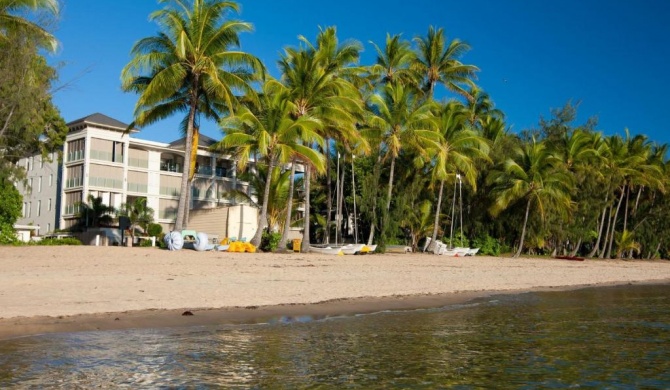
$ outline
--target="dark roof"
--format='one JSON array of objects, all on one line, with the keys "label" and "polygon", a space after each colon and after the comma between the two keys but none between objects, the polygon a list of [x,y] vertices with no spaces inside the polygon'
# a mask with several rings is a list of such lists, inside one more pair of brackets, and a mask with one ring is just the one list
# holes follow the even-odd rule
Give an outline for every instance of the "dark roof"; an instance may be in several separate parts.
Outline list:
[{"label": "dark roof", "polygon": [[129,125],[120,121],[100,113],[95,113],[68,123],[67,124],[68,127],[73,127],[80,124],[88,124],[97,125],[108,128],[117,129],[125,131]]},{"label": "dark roof", "polygon": [[[198,142],[198,146],[204,148],[208,148],[212,145],[219,141],[217,141],[201,133],[200,132]],[[185,137],[184,137],[170,143],[168,147],[184,147],[185,145]]]}]

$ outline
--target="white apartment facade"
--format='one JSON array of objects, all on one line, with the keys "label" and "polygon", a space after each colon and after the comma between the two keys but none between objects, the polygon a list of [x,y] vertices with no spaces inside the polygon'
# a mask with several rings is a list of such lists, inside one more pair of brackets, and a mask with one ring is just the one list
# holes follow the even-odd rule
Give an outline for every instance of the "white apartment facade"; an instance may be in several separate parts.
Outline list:
[{"label": "white apartment facade", "polygon": [[[38,222],[54,228],[67,229],[77,223],[82,202],[87,202],[89,194],[102,199],[104,204],[119,208],[124,203],[129,203],[140,197],[146,198],[148,206],[154,209],[156,222],[162,224],[166,231],[171,229],[175,220],[184,165],[184,139],[169,143],[153,142],[132,137],[137,130],[126,131],[128,125],[105,115],[97,113],[68,123],[69,131],[63,149],[62,165],[55,164],[55,172],[62,171],[61,180],[57,182],[56,191],[49,213],[44,202],[48,202],[41,192],[35,192],[35,176],[28,170],[29,178],[33,177],[32,194],[23,192],[27,210],[17,224],[27,224],[35,220],[36,202],[41,203],[42,210],[40,216],[44,215],[44,222]],[[209,152],[209,146],[215,141],[201,134],[197,154],[196,171],[192,188],[190,209],[205,209],[232,205],[228,192],[235,189],[249,193],[249,184],[236,178],[236,163],[231,157]],[[40,172],[43,190],[47,173]],[[40,230],[40,234],[47,234],[49,230]],[[22,160],[19,164],[30,164]]]}]

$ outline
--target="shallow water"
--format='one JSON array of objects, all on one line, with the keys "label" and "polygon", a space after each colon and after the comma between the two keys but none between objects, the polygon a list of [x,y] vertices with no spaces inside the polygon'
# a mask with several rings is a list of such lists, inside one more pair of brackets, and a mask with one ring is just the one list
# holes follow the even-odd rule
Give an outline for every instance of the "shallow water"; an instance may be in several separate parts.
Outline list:
[{"label": "shallow water", "polygon": [[130,387],[325,388],[554,388],[578,387],[599,388],[670,388],[670,285],[597,288],[566,292],[531,293],[482,299],[466,305],[457,305],[437,309],[312,320],[308,317],[279,318],[269,324],[75,333],[22,338],[0,342],[0,387]]}]

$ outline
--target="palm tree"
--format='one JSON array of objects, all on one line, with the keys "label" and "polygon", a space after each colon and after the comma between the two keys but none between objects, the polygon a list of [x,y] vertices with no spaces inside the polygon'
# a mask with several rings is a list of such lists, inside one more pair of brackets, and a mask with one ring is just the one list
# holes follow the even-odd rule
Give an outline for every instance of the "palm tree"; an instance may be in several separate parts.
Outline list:
[{"label": "palm tree", "polygon": [[379,48],[376,44],[372,43],[376,51],[377,55],[376,63],[370,67],[370,72],[376,79],[376,83],[383,84],[398,82],[407,85],[418,84],[418,74],[409,68],[415,59],[415,53],[411,50],[410,41],[402,40],[401,35],[387,35],[384,49]]},{"label": "palm tree", "polygon": [[443,28],[436,29],[431,26],[426,37],[416,37],[417,50],[416,57],[412,65],[412,69],[420,74],[423,79],[423,89],[427,94],[429,98],[433,97],[436,84],[441,83],[449,90],[464,96],[468,96],[464,86],[473,86],[472,78],[479,69],[475,66],[463,64],[459,58],[470,49],[469,45],[457,39],[447,43]]},{"label": "palm tree", "polygon": [[114,207],[104,204],[102,197],[96,197],[89,193],[87,202],[81,202],[80,205],[81,209],[78,215],[85,227],[93,227],[108,226],[112,224],[114,220],[112,215],[116,210]]},{"label": "palm tree", "polygon": [[[287,48],[278,63],[282,74],[281,80],[289,91],[289,97],[295,108],[292,116],[297,118],[308,115],[318,118],[322,123],[321,134],[327,137],[334,136],[345,138],[354,138],[357,133],[356,125],[362,104],[359,90],[350,80],[354,77],[351,70],[346,67],[358,61],[361,45],[356,42],[346,42],[340,45],[337,39],[335,27],[330,27],[319,31],[315,46],[301,35],[300,39],[304,47],[299,49]],[[311,165],[306,163],[304,180],[305,186],[305,213],[302,251],[309,251],[310,241],[310,197]]]},{"label": "palm tree", "polygon": [[[162,30],[157,36],[144,38],[136,43],[131,50],[132,59],[124,68],[121,76],[123,89],[140,94],[135,107],[133,126],[146,126],[178,113],[186,113],[183,124],[186,136],[185,145],[185,156],[191,156],[194,132],[198,125],[198,119],[200,115],[217,120],[224,114],[233,112],[236,104],[236,92],[242,92],[253,98],[255,92],[248,84],[263,67],[259,60],[252,55],[233,49],[239,46],[239,34],[253,30],[251,24],[236,20],[227,20],[227,14],[239,11],[239,7],[235,2],[215,0],[172,0],[162,9],[151,14],[150,19],[158,23]],[[182,179],[178,211],[174,229],[179,231],[188,224],[187,216],[190,164],[184,164],[185,168]],[[161,0],[162,4],[169,0]]]},{"label": "palm tree", "polygon": [[488,93],[487,93],[477,86],[473,86],[466,95],[467,97],[466,107],[468,115],[468,120],[471,126],[477,128],[482,128],[488,118],[503,120],[504,118],[504,113],[500,110],[496,108]]},{"label": "palm tree", "polygon": [[[270,79],[264,83],[259,106],[256,112],[248,107],[240,107],[237,115],[224,118],[220,124],[226,136],[213,148],[223,151],[232,150],[234,157],[239,160],[238,167],[243,170],[252,157],[261,158],[268,166],[268,176],[272,176],[276,167],[280,164],[285,164],[290,162],[296,157],[303,161],[307,161],[319,170],[324,170],[323,157],[314,150],[300,143],[302,141],[308,144],[323,142],[321,137],[315,131],[323,125],[319,120],[308,115],[304,115],[293,119],[292,114],[297,109],[289,97],[289,90],[276,80]],[[267,213],[270,196],[271,180],[266,180],[263,194],[261,211],[258,228],[250,243],[259,247],[264,230],[268,227]]]},{"label": "palm tree", "polygon": [[491,215],[496,216],[513,204],[525,199],[526,207],[524,221],[518,249],[514,257],[519,257],[523,249],[529,215],[532,207],[544,218],[546,208],[551,205],[555,205],[557,210],[565,212],[571,208],[570,193],[572,178],[562,166],[560,158],[550,153],[545,144],[534,140],[518,149],[515,156],[507,160],[501,170],[491,172],[489,179],[494,186],[492,191],[495,196],[494,204],[490,208]]},{"label": "palm tree", "polygon": [[473,130],[466,126],[468,113],[461,103],[453,101],[441,106],[438,115],[438,127],[442,137],[440,147],[435,153],[433,173],[433,180],[440,183],[432,233],[431,248],[436,242],[440,219],[443,192],[445,181],[449,179],[456,180],[456,176],[464,178],[466,183],[476,191],[478,174],[475,162],[479,160],[488,161],[489,146],[487,141]]},{"label": "palm tree", "polygon": [[31,22],[20,16],[14,15],[14,13],[20,13],[26,10],[38,11],[39,10],[44,10],[56,16],[59,14],[59,5],[57,0],[0,0],[0,40],[10,39],[7,32],[13,32],[20,31],[37,38],[42,45],[51,49],[51,51],[55,51],[57,47],[57,42],[56,38],[42,27],[36,24]]},{"label": "palm tree", "polygon": [[[366,123],[369,127],[361,132],[372,139],[377,139],[384,145],[379,149],[385,152],[385,158],[390,160],[389,179],[386,200],[386,217],[390,211],[394,178],[395,163],[402,150],[409,149],[417,152],[421,161],[429,160],[428,150],[440,150],[441,136],[437,131],[433,113],[434,103],[421,99],[417,92],[410,87],[406,87],[398,83],[385,85],[381,94],[375,94],[369,99],[370,111]],[[371,238],[374,233],[374,225],[371,231]],[[387,226],[382,226],[385,230]]]},{"label": "palm tree", "polygon": [[117,214],[119,216],[124,216],[129,218],[131,225],[130,227],[131,235],[134,239],[135,233],[135,228],[138,227],[142,229],[142,231],[146,233],[149,224],[154,221],[154,209],[148,206],[147,205],[147,198],[143,197],[136,198],[132,203],[126,203],[122,204],[120,209]]}]

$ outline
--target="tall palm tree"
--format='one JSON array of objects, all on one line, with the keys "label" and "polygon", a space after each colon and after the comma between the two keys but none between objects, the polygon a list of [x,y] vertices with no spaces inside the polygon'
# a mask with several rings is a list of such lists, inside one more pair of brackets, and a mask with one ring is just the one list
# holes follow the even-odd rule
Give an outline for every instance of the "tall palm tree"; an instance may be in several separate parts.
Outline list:
[{"label": "tall palm tree", "polygon": [[500,110],[496,108],[488,93],[487,93],[477,86],[473,86],[467,94],[466,108],[468,113],[468,121],[472,127],[482,128],[488,118],[503,120],[504,118],[504,113]]},{"label": "tall palm tree", "polygon": [[442,137],[439,149],[435,151],[434,166],[432,173],[434,180],[440,183],[432,233],[431,248],[436,242],[440,220],[444,184],[448,179],[456,180],[456,175],[462,176],[467,184],[476,191],[478,171],[475,162],[479,160],[488,161],[489,145],[487,141],[475,131],[466,126],[469,113],[461,103],[453,101],[441,107],[437,117],[438,128]]},{"label": "tall palm tree", "polygon": [[[303,48],[287,48],[278,63],[282,74],[281,80],[289,89],[289,98],[293,103],[295,108],[293,114],[297,118],[308,115],[318,118],[324,124],[320,132],[327,137],[334,135],[353,138],[357,132],[356,125],[362,106],[359,89],[350,81],[352,76],[347,66],[358,61],[361,46],[356,42],[347,42],[339,44],[334,26],[319,31],[315,46],[304,37],[300,37]],[[310,185],[312,168],[310,164],[305,165],[305,212],[302,251],[309,251],[310,243]]]},{"label": "tall palm tree", "polygon": [[[399,83],[392,83],[385,86],[380,94],[373,95],[369,100],[370,110],[365,124],[370,127],[361,132],[371,139],[378,139],[383,146],[379,148],[385,154],[385,158],[390,161],[389,179],[386,200],[386,215],[388,216],[391,204],[396,159],[404,149],[416,151],[422,161],[429,159],[428,151],[440,149],[441,136],[436,130],[435,118],[433,114],[434,102],[423,100],[413,88],[404,86]],[[371,231],[371,238],[374,233],[374,225]],[[386,230],[386,225],[381,227]]]},{"label": "tall palm tree", "polygon": [[[324,170],[323,156],[301,142],[308,144],[324,142],[316,131],[323,125],[318,119],[308,115],[303,115],[294,119],[292,115],[297,108],[289,98],[289,90],[276,80],[270,79],[264,83],[258,110],[253,110],[248,107],[241,107],[236,115],[224,118],[220,123],[225,135],[221,141],[214,145],[215,149],[226,151],[231,150],[238,161],[238,167],[243,170],[251,158],[256,157],[262,159],[268,166],[268,176],[273,176],[276,166],[290,162],[296,157],[313,165],[319,170]],[[268,227],[267,213],[270,196],[271,180],[266,180],[262,200],[261,212],[257,231],[250,242],[259,247],[264,230]]]},{"label": "tall palm tree", "polygon": [[57,0],[0,0],[0,40],[4,40],[9,39],[8,32],[15,32],[20,31],[29,35],[36,37],[43,46],[55,51],[57,47],[57,42],[56,38],[42,27],[15,14],[28,10],[37,11],[44,10],[55,16],[59,15],[59,5]]},{"label": "tall palm tree", "polygon": [[370,67],[370,72],[375,78],[377,84],[383,84],[399,82],[405,85],[418,84],[418,74],[409,68],[415,59],[415,54],[411,47],[410,42],[402,39],[400,34],[391,36],[387,34],[385,45],[383,49],[373,43],[377,56],[376,63]]},{"label": "tall palm tree", "polygon": [[448,42],[442,28],[436,29],[431,25],[426,37],[416,37],[417,50],[416,57],[412,65],[412,69],[420,74],[423,79],[423,89],[427,94],[429,98],[433,97],[436,84],[441,83],[449,90],[467,97],[465,86],[473,86],[472,78],[479,69],[475,66],[463,64],[460,60],[461,56],[471,49],[469,45],[457,39]]},{"label": "tall palm tree", "polygon": [[489,179],[494,186],[492,191],[495,196],[494,204],[490,208],[491,215],[497,216],[511,205],[523,200],[526,204],[524,220],[518,250],[513,257],[519,257],[523,249],[529,215],[533,207],[543,219],[546,208],[551,205],[559,206],[554,209],[565,211],[571,207],[570,192],[572,178],[562,166],[561,160],[549,151],[544,143],[533,140],[518,149],[515,156],[506,161],[502,169],[491,172]]},{"label": "tall palm tree", "polygon": [[[239,7],[235,2],[215,0],[159,0],[166,7],[151,14],[150,18],[161,27],[159,35],[142,39],[135,44],[131,51],[132,59],[124,68],[121,75],[123,89],[140,94],[135,107],[133,126],[143,126],[151,124],[178,113],[185,113],[184,126],[186,135],[185,146],[185,156],[190,156],[193,146],[193,135],[200,115],[217,120],[224,114],[233,112],[236,104],[236,92],[241,92],[253,97],[254,92],[249,83],[263,67],[259,60],[252,55],[233,49],[239,47],[239,34],[253,30],[250,23],[228,19],[228,13],[238,13]],[[189,187],[190,164],[184,164],[178,210],[174,228],[178,231],[187,226],[188,191]]]}]

